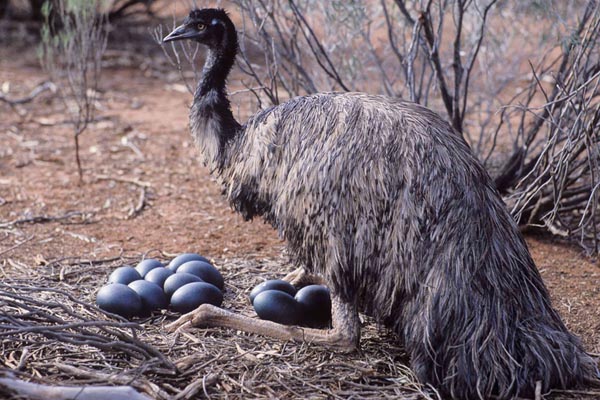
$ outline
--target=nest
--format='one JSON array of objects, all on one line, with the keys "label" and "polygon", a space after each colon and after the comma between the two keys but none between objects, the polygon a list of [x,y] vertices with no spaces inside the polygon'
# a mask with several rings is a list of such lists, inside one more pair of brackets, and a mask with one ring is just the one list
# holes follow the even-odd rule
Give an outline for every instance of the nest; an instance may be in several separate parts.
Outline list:
[{"label": "nest", "polygon": [[[101,310],[94,305],[96,291],[102,284],[107,273],[123,263],[123,258],[101,262],[83,262],[79,260],[64,260],[47,265],[41,269],[21,268],[30,278],[7,280],[0,284],[0,331],[3,359],[0,375],[12,382],[32,381],[47,387],[64,386],[84,388],[106,385],[133,388],[138,392],[157,399],[222,398],[392,398],[396,399],[437,398],[435,391],[418,384],[408,368],[405,354],[393,336],[368,319],[364,319],[360,351],[349,354],[338,354],[321,347],[303,343],[288,343],[225,329],[192,329],[166,333],[164,326],[179,316],[167,311],[146,319],[129,321]],[[227,259],[216,263],[226,280],[226,292],[223,307],[248,315],[255,315],[247,299],[250,290],[265,279],[278,278],[271,271],[282,271],[283,259],[261,262],[239,259]],[[14,387],[0,382],[0,398],[20,398]]]}]

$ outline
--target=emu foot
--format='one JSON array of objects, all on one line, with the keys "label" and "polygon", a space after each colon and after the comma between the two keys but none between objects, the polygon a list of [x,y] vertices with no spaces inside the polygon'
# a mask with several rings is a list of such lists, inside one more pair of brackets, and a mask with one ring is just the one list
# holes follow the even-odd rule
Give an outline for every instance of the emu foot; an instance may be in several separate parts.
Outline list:
[{"label": "emu foot", "polygon": [[[324,330],[282,325],[271,321],[255,319],[228,311],[205,303],[193,311],[182,316],[177,320],[166,326],[167,331],[171,332],[187,326],[203,328],[212,327],[224,327],[274,338],[285,341],[294,340],[292,341],[313,343],[326,346],[341,352],[353,352],[358,346],[360,334],[357,315],[349,320],[336,320],[335,315],[342,316],[354,315],[354,312],[334,312],[334,329]],[[345,308],[343,304],[337,307]]]},{"label": "emu foot", "polygon": [[317,275],[310,274],[306,271],[304,267],[300,267],[289,273],[281,279],[288,282],[294,286],[304,286],[312,284],[325,284],[324,279]]}]

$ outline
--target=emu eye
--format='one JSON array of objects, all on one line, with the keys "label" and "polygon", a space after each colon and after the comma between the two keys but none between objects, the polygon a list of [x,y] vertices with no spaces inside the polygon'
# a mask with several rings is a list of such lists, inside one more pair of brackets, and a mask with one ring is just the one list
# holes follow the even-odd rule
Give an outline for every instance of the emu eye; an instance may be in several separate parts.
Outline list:
[{"label": "emu eye", "polygon": [[206,29],[206,25],[201,23],[200,22],[197,26],[197,29],[200,31],[202,31]]}]

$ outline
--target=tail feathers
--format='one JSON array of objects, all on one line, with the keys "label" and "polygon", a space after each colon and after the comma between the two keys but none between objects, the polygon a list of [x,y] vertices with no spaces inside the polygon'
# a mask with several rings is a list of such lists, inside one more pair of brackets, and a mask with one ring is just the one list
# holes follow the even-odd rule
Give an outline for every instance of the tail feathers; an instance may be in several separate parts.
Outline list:
[{"label": "tail feathers", "polygon": [[446,332],[445,341],[432,346],[432,339],[424,335],[418,345],[411,347],[411,361],[414,371],[422,382],[430,384],[438,389],[444,397],[467,400],[474,399],[510,399],[516,397],[533,398],[537,385],[541,385],[542,394],[552,389],[564,389],[588,386],[592,382],[598,382],[599,373],[596,361],[584,352],[578,339],[564,329],[548,327],[547,322],[533,324],[502,332],[479,328],[472,332],[464,331],[453,339],[452,332]]}]

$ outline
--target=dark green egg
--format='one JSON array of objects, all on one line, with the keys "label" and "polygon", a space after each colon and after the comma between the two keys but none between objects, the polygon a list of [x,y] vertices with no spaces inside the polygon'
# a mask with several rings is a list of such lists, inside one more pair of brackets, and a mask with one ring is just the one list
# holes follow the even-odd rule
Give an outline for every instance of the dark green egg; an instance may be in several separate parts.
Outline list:
[{"label": "dark green egg", "polygon": [[217,287],[209,283],[203,282],[193,282],[184,285],[177,289],[173,294],[170,301],[173,311],[184,313],[190,312],[203,304],[211,304],[217,306],[217,307],[221,305],[223,300],[223,294]]},{"label": "dark green egg", "polygon": [[323,328],[329,325],[331,318],[331,302],[329,289],[323,285],[310,285],[302,288],[296,293],[295,298],[296,300],[301,306],[304,317],[302,324],[310,327],[319,328]]},{"label": "dark green egg", "polygon": [[221,274],[214,266],[209,263],[203,261],[197,260],[193,260],[185,263],[179,266],[176,273],[190,273],[199,277],[204,281],[214,285],[218,288],[222,290],[224,286],[224,282],[223,278]]},{"label": "dark green egg", "polygon": [[195,253],[185,253],[178,256],[172,260],[169,264],[167,268],[171,269],[175,273],[179,267],[183,264],[187,262],[196,260],[205,262],[210,263],[210,262],[207,258]]},{"label": "dark green egg", "polygon": [[117,283],[113,283],[102,287],[97,294],[96,302],[99,308],[108,312],[120,315],[126,318],[130,318],[141,314],[143,309],[141,297],[136,292],[125,284]]},{"label": "dark green egg", "polygon": [[173,273],[170,269],[166,268],[156,268],[151,270],[145,275],[144,280],[154,283],[163,288],[164,283],[169,276],[173,275]]},{"label": "dark green egg", "polygon": [[289,282],[282,280],[276,279],[278,280],[268,280],[256,286],[251,292],[249,296],[252,305],[256,296],[260,293],[267,290],[276,290],[284,292],[292,296],[296,295],[296,290]]},{"label": "dark green egg", "polygon": [[258,316],[262,319],[268,320],[286,325],[298,325],[303,319],[302,309],[298,302],[289,294],[285,292],[276,290],[266,290],[259,293],[254,299],[253,306]]},{"label": "dark green egg", "polygon": [[163,288],[164,288],[164,291],[168,298],[171,298],[175,291],[184,285],[194,282],[202,282],[202,279],[194,275],[187,273],[174,273],[165,280]]},{"label": "dark green egg", "polygon": [[135,268],[143,279],[147,273],[153,269],[165,266],[159,261],[155,259],[146,259],[138,263],[138,264]]},{"label": "dark green egg", "polygon": [[144,314],[148,314],[155,310],[166,309],[168,305],[168,300],[162,288],[155,283],[144,280],[138,280],[130,283],[128,286],[136,292],[141,298]]},{"label": "dark green egg", "polygon": [[136,269],[128,265],[126,265],[121,267],[117,268],[110,274],[108,279],[108,283],[120,283],[126,285],[136,280],[143,279],[139,273]]}]

